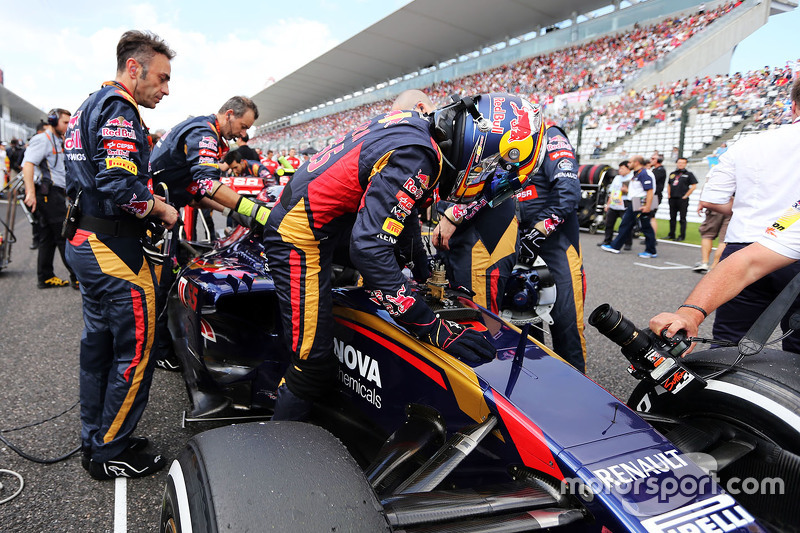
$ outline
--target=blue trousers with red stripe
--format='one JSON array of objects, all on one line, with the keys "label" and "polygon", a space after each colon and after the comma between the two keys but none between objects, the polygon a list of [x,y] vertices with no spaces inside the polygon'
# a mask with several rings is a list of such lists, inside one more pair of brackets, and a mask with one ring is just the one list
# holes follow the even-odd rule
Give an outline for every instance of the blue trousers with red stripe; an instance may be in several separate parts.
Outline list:
[{"label": "blue trousers with red stripe", "polygon": [[84,328],[80,350],[81,441],[84,450],[89,450],[93,461],[102,462],[112,459],[124,451],[147,403],[153,372],[150,356],[154,345],[156,312],[156,278],[153,268],[145,259],[138,239],[126,237],[112,237],[79,230],[67,245],[66,255],[80,283],[83,302]]}]

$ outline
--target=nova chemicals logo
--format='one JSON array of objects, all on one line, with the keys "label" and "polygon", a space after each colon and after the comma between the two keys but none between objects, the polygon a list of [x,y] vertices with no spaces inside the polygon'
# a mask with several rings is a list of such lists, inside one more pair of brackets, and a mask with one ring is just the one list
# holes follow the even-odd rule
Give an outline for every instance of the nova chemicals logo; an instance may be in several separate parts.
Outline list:
[{"label": "nova chemicals logo", "polygon": [[376,360],[338,339],[334,338],[334,352],[340,363],[338,376],[343,385],[379,409],[381,408],[381,398],[377,391],[382,387],[379,364]]}]

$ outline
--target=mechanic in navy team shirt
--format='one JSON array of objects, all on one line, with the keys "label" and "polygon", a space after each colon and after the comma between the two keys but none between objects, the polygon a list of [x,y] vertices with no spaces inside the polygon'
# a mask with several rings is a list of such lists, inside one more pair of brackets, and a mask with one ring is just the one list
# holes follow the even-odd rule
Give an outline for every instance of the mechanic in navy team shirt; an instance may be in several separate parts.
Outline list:
[{"label": "mechanic in navy team shirt", "polygon": [[[165,185],[169,193],[169,201],[178,209],[188,205],[220,211],[227,216],[232,211],[246,218],[247,222],[265,223],[269,209],[239,194],[220,181],[220,162],[229,150],[226,141],[242,136],[258,117],[258,110],[252,100],[243,96],[234,96],[227,100],[215,114],[188,118],[162,135],[153,149],[149,162],[155,190],[159,191],[159,184]],[[181,365],[173,349],[167,326],[167,314],[162,313],[157,326],[157,348],[154,353],[155,365],[171,372],[181,370]],[[162,269],[159,264],[159,309],[166,305],[167,294],[175,278],[172,268],[175,256],[167,259],[167,265]]]},{"label": "mechanic in navy team shirt", "polygon": [[150,149],[147,131],[140,116],[139,105],[152,109],[167,94],[174,52],[156,35],[129,30],[123,34],[117,46],[117,72],[114,80],[106,82],[81,105],[69,122],[65,137],[66,193],[80,211],[75,224],[66,224],[67,247],[66,256],[80,283],[85,326],[80,347],[80,390],[83,466],[95,480],[147,476],[166,465],[164,456],[143,452],[148,443],[146,438],[132,436],[147,403],[153,372],[151,357],[156,317],[156,272],[146,259],[141,240],[144,217],[155,217],[171,228],[178,220],[177,210],[149,191],[147,165]]},{"label": "mechanic in navy team shirt", "polygon": [[233,172],[237,176],[249,176],[261,178],[263,182],[262,186],[266,188],[277,184],[274,175],[267,166],[261,163],[259,159],[253,160],[244,158],[239,149],[235,149],[225,155],[224,162]]},{"label": "mechanic in navy team shirt", "polygon": [[278,389],[274,420],[307,418],[313,401],[324,395],[335,379],[337,361],[333,353],[333,328],[331,283],[332,259],[338,244],[349,245],[349,255],[373,301],[385,308],[395,321],[420,339],[459,358],[475,363],[495,357],[494,348],[480,332],[437,317],[424,301],[416,297],[395,258],[394,247],[411,211],[425,204],[437,185],[442,198],[465,203],[480,198],[483,203],[497,204],[522,189],[522,183],[540,164],[541,131],[528,120],[519,120],[509,105],[531,105],[508,93],[460,99],[430,116],[414,111],[396,111],[375,117],[335,140],[294,174],[274,207],[264,231],[264,240],[281,310],[282,323],[293,359]]}]

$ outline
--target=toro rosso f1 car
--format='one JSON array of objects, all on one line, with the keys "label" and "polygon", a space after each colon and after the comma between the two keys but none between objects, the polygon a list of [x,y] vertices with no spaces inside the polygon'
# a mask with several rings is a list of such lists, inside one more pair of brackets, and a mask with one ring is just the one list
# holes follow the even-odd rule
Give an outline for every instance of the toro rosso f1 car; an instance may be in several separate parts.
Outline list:
[{"label": "toro rosso f1 car", "polygon": [[[733,372],[734,383],[720,379],[703,380],[699,373],[726,363],[726,355],[701,358],[690,370],[663,348],[669,368],[660,374],[642,362],[634,371],[644,380],[635,394],[637,412],[574,369],[522,330],[450,290],[437,286],[420,288],[437,314],[481,330],[497,349],[495,360],[469,365],[411,336],[358,286],[334,289],[335,353],[339,361],[336,390],[314,407],[312,423],[260,421],[221,427],[194,436],[170,468],[162,506],[161,531],[305,531],[504,532],[537,530],[610,532],[677,533],[767,531],[767,522],[793,523],[797,493],[786,480],[786,495],[763,501],[757,495],[744,504],[725,483],[724,472],[742,465],[735,473],[797,472],[798,428],[774,415],[765,430],[757,413],[736,418],[737,411],[754,407],[727,399],[725,392],[758,379],[759,369]],[[222,247],[191,261],[181,274],[170,308],[170,325],[192,402],[191,421],[269,414],[288,361],[271,277],[261,241],[252,232],[236,236]],[[616,335],[614,310],[607,308],[595,320]],[[791,389],[774,386],[773,399]],[[696,405],[677,390],[706,402]],[[765,391],[756,387],[750,400]],[[723,403],[726,413],[714,412]]]}]

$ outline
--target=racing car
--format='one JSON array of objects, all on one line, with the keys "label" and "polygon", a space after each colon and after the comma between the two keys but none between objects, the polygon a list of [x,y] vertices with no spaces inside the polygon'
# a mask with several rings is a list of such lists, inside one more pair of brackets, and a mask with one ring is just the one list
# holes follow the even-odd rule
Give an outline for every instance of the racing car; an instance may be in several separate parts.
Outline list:
[{"label": "racing car", "polygon": [[[339,366],[334,390],[314,407],[310,423],[267,421],[289,360],[268,263],[259,235],[241,228],[218,247],[190,261],[180,276],[169,309],[171,330],[193,408],[186,420],[265,419],[220,427],[195,435],[170,467],[162,505],[160,532],[239,530],[459,532],[563,531],[678,533],[783,530],[799,522],[797,485],[800,445],[798,364],[788,354],[773,351],[712,378],[707,372],[727,367],[737,355],[721,349],[689,355],[683,364],[670,347],[651,342],[631,373],[643,380],[627,404],[594,383],[529,334],[530,325],[514,326],[439,282],[417,288],[438,315],[481,331],[497,349],[495,359],[469,364],[413,337],[355,283],[353,273],[340,268],[334,293],[335,351]],[[767,498],[758,494],[725,492],[730,476],[785,475],[784,493]],[[592,321],[619,336],[616,317],[609,306],[593,314]]]}]

